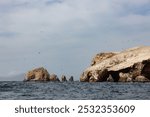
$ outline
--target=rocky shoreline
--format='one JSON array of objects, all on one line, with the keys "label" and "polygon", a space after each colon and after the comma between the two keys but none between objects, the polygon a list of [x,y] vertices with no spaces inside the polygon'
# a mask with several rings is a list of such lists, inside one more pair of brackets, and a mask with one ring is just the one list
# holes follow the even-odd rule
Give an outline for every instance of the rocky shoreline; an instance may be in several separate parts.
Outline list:
[{"label": "rocky shoreline", "polygon": [[[85,71],[81,74],[80,81],[81,82],[150,82],[150,47],[148,46],[141,46],[143,47],[138,47],[129,49],[121,52],[114,52],[100,53],[96,55],[93,59],[91,63],[91,66],[84,70]],[[47,70],[45,68],[41,67],[40,67],[27,72],[24,81],[60,81],[64,82],[69,81],[74,81],[73,75],[67,80],[66,76],[64,75],[62,75],[61,80],[58,78],[56,74],[49,74]]]}]

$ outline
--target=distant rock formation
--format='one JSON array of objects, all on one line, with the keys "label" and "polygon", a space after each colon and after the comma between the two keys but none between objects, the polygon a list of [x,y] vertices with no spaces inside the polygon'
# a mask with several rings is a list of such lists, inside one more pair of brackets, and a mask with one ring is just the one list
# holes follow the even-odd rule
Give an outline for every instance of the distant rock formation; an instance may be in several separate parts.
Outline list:
[{"label": "distant rock formation", "polygon": [[49,78],[49,81],[60,81],[56,74],[51,74]]},{"label": "distant rock formation", "polygon": [[90,67],[87,68],[82,74],[80,78],[80,81],[83,82],[102,82],[106,81],[113,82],[146,82],[150,81],[150,46],[141,46],[143,47],[138,47],[129,49],[121,52],[117,52],[101,53],[96,55],[93,59]]},{"label": "distant rock formation", "polygon": [[58,77],[56,76],[58,75],[52,74],[50,75],[46,69],[42,67],[38,68],[37,68],[27,72],[26,75],[26,79],[25,77],[24,81],[59,81]]},{"label": "distant rock formation", "polygon": [[38,68],[37,68],[33,70],[27,72],[25,81],[49,81],[50,79],[49,78],[50,76],[47,70],[42,67]]},{"label": "distant rock formation", "polygon": [[63,82],[67,82],[67,79],[65,75],[62,75],[61,80]]},{"label": "distant rock formation", "polygon": [[74,80],[73,76],[72,75],[69,79],[70,82],[73,82]]},{"label": "distant rock formation", "polygon": [[[49,74],[47,70],[45,68],[41,67],[34,69],[29,71],[26,73],[24,81],[60,81],[57,75],[55,74]],[[67,79],[65,75],[62,75],[61,80],[63,82],[67,82]],[[73,76],[71,76],[69,80],[70,81],[74,81],[73,78]]]}]

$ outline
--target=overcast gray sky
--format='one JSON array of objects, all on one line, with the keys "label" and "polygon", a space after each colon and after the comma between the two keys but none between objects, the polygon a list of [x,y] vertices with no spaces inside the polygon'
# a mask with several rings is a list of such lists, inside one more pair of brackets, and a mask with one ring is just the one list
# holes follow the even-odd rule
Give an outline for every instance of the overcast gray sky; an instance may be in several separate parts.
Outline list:
[{"label": "overcast gray sky", "polygon": [[105,51],[119,51],[131,47],[150,44],[150,0],[0,0],[0,76],[8,76],[15,75],[26,72],[31,69],[42,66],[46,68],[50,73],[56,73],[60,77],[62,73],[68,76],[73,75],[78,80],[80,75],[85,68],[90,65],[91,60],[93,56],[97,53]]}]

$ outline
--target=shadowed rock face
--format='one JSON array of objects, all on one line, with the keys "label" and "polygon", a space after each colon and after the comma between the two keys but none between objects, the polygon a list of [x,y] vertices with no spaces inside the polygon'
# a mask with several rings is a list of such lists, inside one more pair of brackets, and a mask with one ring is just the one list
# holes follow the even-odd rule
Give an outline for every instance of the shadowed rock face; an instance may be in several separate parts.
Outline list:
[{"label": "shadowed rock face", "polygon": [[27,72],[25,81],[49,81],[50,80],[49,77],[50,76],[47,70],[42,67],[38,68],[37,68],[28,72]]},{"label": "shadowed rock face", "polygon": [[149,81],[150,79],[150,47],[148,46],[145,46],[141,47],[133,48],[120,52],[116,53],[111,52],[107,53],[101,53],[96,55],[92,61],[92,62],[91,66],[86,69],[82,74],[80,78],[80,81],[83,82],[101,82],[105,81],[124,82],[132,82]]},{"label": "shadowed rock face", "polygon": [[73,76],[72,75],[69,79],[70,82],[73,82],[74,80]]},{"label": "shadowed rock face", "polygon": [[145,64],[141,72],[143,76],[147,77],[146,78],[150,79],[150,60],[146,62],[148,63],[146,64]]},{"label": "shadowed rock face", "polygon": [[62,82],[66,82],[67,80],[66,76],[64,75],[62,75],[61,80]]}]

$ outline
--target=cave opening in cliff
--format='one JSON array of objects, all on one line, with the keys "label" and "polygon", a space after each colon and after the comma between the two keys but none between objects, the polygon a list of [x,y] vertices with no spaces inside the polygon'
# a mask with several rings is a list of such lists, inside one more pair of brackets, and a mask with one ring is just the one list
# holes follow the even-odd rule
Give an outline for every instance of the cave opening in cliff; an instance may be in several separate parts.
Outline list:
[{"label": "cave opening in cliff", "polygon": [[110,71],[110,75],[111,75],[114,81],[114,82],[118,82],[119,78],[119,72],[117,71]]},{"label": "cave opening in cliff", "polygon": [[145,64],[143,69],[142,72],[142,76],[143,74],[146,78],[150,79],[150,62],[149,62]]}]

